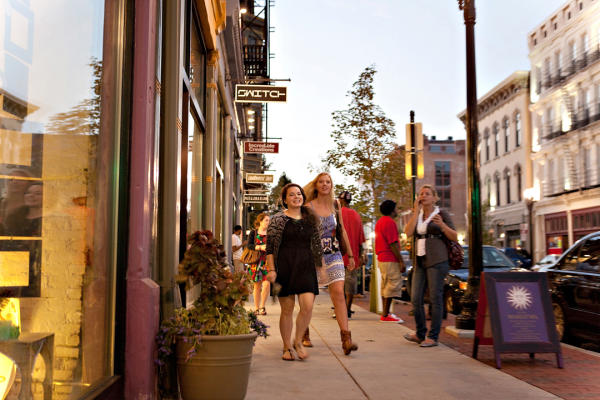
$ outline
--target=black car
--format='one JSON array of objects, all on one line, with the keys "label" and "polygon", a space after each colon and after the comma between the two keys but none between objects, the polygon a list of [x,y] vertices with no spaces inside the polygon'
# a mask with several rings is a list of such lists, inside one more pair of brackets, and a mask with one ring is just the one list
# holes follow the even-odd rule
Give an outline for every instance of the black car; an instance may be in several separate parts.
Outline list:
[{"label": "black car", "polygon": [[532,265],[532,259],[527,250],[508,247],[506,248],[500,249],[518,266],[528,269],[530,269]]},{"label": "black car", "polygon": [[[463,263],[462,268],[450,271],[446,279],[444,290],[444,306],[447,313],[460,314],[462,308],[460,301],[467,289],[468,272],[468,260],[469,254],[467,246],[463,246],[464,254],[465,259]],[[495,247],[486,245],[482,246],[483,266],[483,272],[526,271],[526,270],[518,266],[501,251]]]},{"label": "black car", "polygon": [[561,340],[576,339],[584,338],[596,345],[600,345],[600,231],[585,236],[572,245],[547,272],[557,329]]}]

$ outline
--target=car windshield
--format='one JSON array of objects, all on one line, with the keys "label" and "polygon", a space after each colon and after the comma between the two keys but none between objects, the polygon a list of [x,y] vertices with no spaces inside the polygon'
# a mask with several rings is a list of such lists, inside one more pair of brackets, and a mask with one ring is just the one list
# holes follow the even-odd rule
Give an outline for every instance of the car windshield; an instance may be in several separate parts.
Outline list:
[{"label": "car windshield", "polygon": [[555,255],[547,255],[541,260],[540,260],[539,264],[550,264],[555,262],[557,258]]},{"label": "car windshield", "polygon": [[[515,267],[514,263],[503,253],[499,250],[493,247],[484,246],[482,250],[483,250],[483,268],[498,268]],[[464,251],[464,259],[463,268],[468,268],[468,255],[469,257],[468,247],[463,247]]]}]

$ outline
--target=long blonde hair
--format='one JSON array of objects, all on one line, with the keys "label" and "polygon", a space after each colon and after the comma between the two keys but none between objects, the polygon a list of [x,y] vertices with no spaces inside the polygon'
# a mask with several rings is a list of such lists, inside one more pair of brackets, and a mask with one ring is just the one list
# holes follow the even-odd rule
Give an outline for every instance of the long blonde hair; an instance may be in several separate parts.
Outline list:
[{"label": "long blonde hair", "polygon": [[334,193],[334,185],[331,176],[328,172],[321,172],[311,181],[306,185],[305,185],[303,189],[306,195],[306,204],[317,198],[318,192],[316,186],[317,183],[320,178],[325,175],[329,177],[331,184],[331,189],[330,193],[331,201],[331,208],[335,200]]}]

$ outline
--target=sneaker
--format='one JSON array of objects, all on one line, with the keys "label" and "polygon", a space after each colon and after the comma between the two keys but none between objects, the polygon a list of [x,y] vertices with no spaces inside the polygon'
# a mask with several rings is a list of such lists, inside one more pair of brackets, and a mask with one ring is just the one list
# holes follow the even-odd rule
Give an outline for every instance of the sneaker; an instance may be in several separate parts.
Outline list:
[{"label": "sneaker", "polygon": [[388,322],[403,323],[404,321],[399,318],[395,317],[393,314],[389,314],[386,316],[381,316],[380,319],[381,322]]},{"label": "sneaker", "polygon": [[398,320],[398,323],[404,323],[405,321],[398,316],[392,313],[388,314],[390,315]]}]

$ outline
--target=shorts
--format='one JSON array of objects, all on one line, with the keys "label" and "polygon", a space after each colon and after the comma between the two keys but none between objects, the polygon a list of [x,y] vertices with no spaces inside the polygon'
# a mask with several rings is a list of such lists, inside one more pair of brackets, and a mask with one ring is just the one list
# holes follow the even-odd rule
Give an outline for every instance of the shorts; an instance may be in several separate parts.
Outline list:
[{"label": "shorts", "polygon": [[380,269],[382,281],[381,284],[381,296],[385,298],[400,297],[402,296],[402,277],[400,268],[400,264],[397,262],[378,262],[377,266]]},{"label": "shorts", "polygon": [[351,271],[347,269],[345,270],[344,293],[349,295],[353,295],[357,294],[358,272],[358,268]]}]

